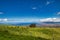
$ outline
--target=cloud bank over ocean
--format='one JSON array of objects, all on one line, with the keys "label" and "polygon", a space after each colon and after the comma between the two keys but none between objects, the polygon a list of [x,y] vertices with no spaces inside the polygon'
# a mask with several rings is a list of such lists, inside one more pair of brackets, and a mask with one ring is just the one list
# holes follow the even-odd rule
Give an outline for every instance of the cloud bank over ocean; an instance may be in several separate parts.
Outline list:
[{"label": "cloud bank over ocean", "polygon": [[37,19],[32,18],[28,18],[20,19],[22,18],[14,19],[10,19],[6,18],[2,19],[0,17],[0,24],[1,22],[6,23],[23,23],[32,22],[33,24],[33,22],[37,23],[48,22],[60,22],[60,18],[40,18],[42,19],[36,18]]}]

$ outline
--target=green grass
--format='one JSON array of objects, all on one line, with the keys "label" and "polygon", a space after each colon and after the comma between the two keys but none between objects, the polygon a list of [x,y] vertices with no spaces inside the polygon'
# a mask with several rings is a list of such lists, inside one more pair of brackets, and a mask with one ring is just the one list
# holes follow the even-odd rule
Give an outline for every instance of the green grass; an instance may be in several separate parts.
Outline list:
[{"label": "green grass", "polygon": [[20,27],[16,26],[10,26],[6,25],[8,26],[2,25],[0,25],[0,40],[52,40],[53,37],[54,39],[55,40],[60,40],[60,28],[47,28],[49,27],[45,28],[34,28],[24,27],[18,26]]}]

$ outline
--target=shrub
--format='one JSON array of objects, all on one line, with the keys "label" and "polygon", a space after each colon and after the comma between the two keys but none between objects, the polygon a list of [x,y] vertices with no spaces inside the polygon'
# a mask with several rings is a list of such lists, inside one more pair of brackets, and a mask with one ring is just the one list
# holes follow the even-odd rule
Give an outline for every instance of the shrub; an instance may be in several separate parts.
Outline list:
[{"label": "shrub", "polygon": [[36,24],[30,24],[29,27],[36,27]]}]

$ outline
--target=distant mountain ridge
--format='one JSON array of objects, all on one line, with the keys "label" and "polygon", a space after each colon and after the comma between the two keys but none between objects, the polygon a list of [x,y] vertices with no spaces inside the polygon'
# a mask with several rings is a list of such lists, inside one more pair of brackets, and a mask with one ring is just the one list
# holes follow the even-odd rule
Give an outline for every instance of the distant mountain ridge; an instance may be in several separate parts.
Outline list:
[{"label": "distant mountain ridge", "polygon": [[60,22],[44,22],[42,23],[51,24],[60,24]]}]

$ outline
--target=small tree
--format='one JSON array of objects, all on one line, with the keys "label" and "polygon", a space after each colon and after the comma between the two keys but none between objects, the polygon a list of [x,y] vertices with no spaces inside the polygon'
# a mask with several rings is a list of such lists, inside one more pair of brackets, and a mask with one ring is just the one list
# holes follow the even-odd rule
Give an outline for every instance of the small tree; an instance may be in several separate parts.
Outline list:
[{"label": "small tree", "polygon": [[29,27],[36,27],[36,24],[32,23],[34,24],[30,24]]}]

